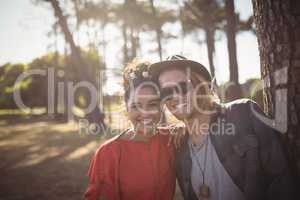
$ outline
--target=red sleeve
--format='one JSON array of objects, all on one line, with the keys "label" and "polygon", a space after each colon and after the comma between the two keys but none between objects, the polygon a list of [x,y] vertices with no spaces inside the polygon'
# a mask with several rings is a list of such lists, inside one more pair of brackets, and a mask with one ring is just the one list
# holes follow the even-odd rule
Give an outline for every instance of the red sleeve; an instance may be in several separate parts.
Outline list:
[{"label": "red sleeve", "polygon": [[119,186],[118,175],[119,167],[118,156],[119,152],[118,149],[111,144],[106,144],[99,148],[91,160],[88,172],[89,180],[89,184],[85,194],[85,198],[89,200],[97,200],[98,197],[102,196],[109,200],[119,200]]}]

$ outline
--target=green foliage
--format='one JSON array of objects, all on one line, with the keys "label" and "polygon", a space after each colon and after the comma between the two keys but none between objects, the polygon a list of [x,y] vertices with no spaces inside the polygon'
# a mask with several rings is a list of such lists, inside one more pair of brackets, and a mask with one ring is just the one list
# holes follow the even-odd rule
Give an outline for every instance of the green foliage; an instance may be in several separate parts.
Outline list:
[{"label": "green foliage", "polygon": [[[191,0],[186,2],[181,12],[181,18],[184,30],[188,33],[198,29],[204,29],[208,27],[213,30],[218,30],[225,31],[227,22],[226,21],[226,14],[223,0]],[[248,19],[244,21],[240,19],[239,15],[240,14],[236,13],[237,31],[249,31],[249,30],[253,31],[253,20],[252,16]]]},{"label": "green foliage", "polygon": [[[151,32],[156,31],[157,28],[161,28],[164,24],[169,23],[173,23],[177,21],[176,11],[159,7],[156,8],[156,14],[154,17],[152,12],[151,5],[148,1],[137,1],[127,0],[123,2],[115,2],[103,1],[95,2],[93,1],[86,1],[83,3],[75,3],[77,9],[77,13],[76,17],[79,25],[84,25],[88,24],[92,25],[94,29],[100,29],[108,24],[112,24],[118,26],[121,30],[123,25],[130,29],[132,35],[134,31],[136,45],[139,46],[138,35],[140,31],[147,32]],[[170,33],[164,34],[162,31],[162,37],[164,38],[175,37],[175,35]],[[105,40],[100,42],[105,43]],[[100,23],[101,27],[98,27]],[[129,32],[128,30],[124,32]]]},{"label": "green foliage", "polygon": [[[69,81],[73,81],[75,85],[78,80],[80,80],[73,67],[69,63],[70,56],[65,57],[61,55],[54,53],[49,53],[45,55],[35,59],[27,65],[23,64],[6,64],[0,67],[0,109],[13,109],[17,108],[13,96],[14,91],[18,89],[20,91],[22,99],[25,105],[29,107],[45,107],[48,102],[48,89],[49,85],[47,77],[49,69],[54,69],[55,77],[54,84],[57,85],[58,81],[62,82]],[[91,82],[96,86],[95,81],[101,69],[105,69],[102,62],[96,51],[90,50],[88,51],[81,51],[83,59],[84,59],[86,66],[84,66],[92,78]],[[17,78],[19,78],[27,72],[33,72],[30,70],[43,70],[44,75],[38,75],[36,74],[28,76],[20,81],[16,82]],[[64,77],[55,76],[58,74],[59,70],[64,72]]]},{"label": "green foliage", "polygon": [[205,29],[209,27],[213,30],[219,29],[224,20],[225,16],[225,12],[224,10],[219,3],[218,4],[216,0],[192,0],[194,1],[190,1],[186,2],[183,8],[181,13],[181,17],[182,23],[186,32],[190,32],[196,29]]},{"label": "green foliage", "polygon": [[111,4],[108,3],[104,1],[98,2],[94,2],[90,1],[92,2],[87,2],[83,4],[77,4],[78,8],[77,12],[78,16],[78,23],[80,24],[86,21],[91,20],[101,21],[105,23],[107,23],[113,21],[112,19],[114,19],[111,10]]},{"label": "green foliage", "polygon": [[0,85],[0,108],[14,108],[13,97],[13,91],[17,88],[23,90],[28,88],[31,81],[31,79],[27,78],[22,82],[16,85],[14,85],[15,82],[17,78],[18,77],[29,67],[23,64],[12,64],[8,63],[1,66],[0,65],[1,70],[0,79],[1,84]]}]

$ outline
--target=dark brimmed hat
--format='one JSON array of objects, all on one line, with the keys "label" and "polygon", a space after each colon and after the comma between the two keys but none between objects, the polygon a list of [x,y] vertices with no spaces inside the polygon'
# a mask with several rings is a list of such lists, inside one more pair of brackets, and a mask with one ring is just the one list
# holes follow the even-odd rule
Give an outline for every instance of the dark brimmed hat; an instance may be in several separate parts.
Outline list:
[{"label": "dark brimmed hat", "polygon": [[192,72],[196,72],[197,73],[204,78],[209,82],[213,81],[212,80],[211,76],[207,69],[201,64],[192,60],[190,60],[180,55],[173,55],[171,56],[170,56],[164,61],[159,62],[151,64],[149,67],[150,74],[155,78],[158,78],[161,72],[167,70],[168,68],[172,68],[175,67],[185,69],[190,68]]}]

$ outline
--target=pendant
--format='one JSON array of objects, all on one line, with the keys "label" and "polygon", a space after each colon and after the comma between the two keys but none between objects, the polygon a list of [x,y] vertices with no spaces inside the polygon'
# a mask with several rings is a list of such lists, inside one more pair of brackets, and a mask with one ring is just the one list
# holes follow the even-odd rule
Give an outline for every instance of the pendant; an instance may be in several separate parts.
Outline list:
[{"label": "pendant", "polygon": [[210,191],[209,187],[205,184],[204,183],[200,185],[199,192],[200,197],[205,198],[209,198],[210,196]]}]

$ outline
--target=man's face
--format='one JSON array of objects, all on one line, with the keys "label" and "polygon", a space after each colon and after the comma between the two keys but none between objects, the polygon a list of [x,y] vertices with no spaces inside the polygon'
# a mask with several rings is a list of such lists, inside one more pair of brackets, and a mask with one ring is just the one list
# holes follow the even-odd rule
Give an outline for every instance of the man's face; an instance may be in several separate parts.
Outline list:
[{"label": "man's face", "polygon": [[177,119],[181,120],[190,118],[194,111],[193,100],[193,87],[190,79],[184,71],[177,69],[170,69],[161,73],[159,77],[159,82],[161,90],[162,100],[166,105],[171,112]]}]

